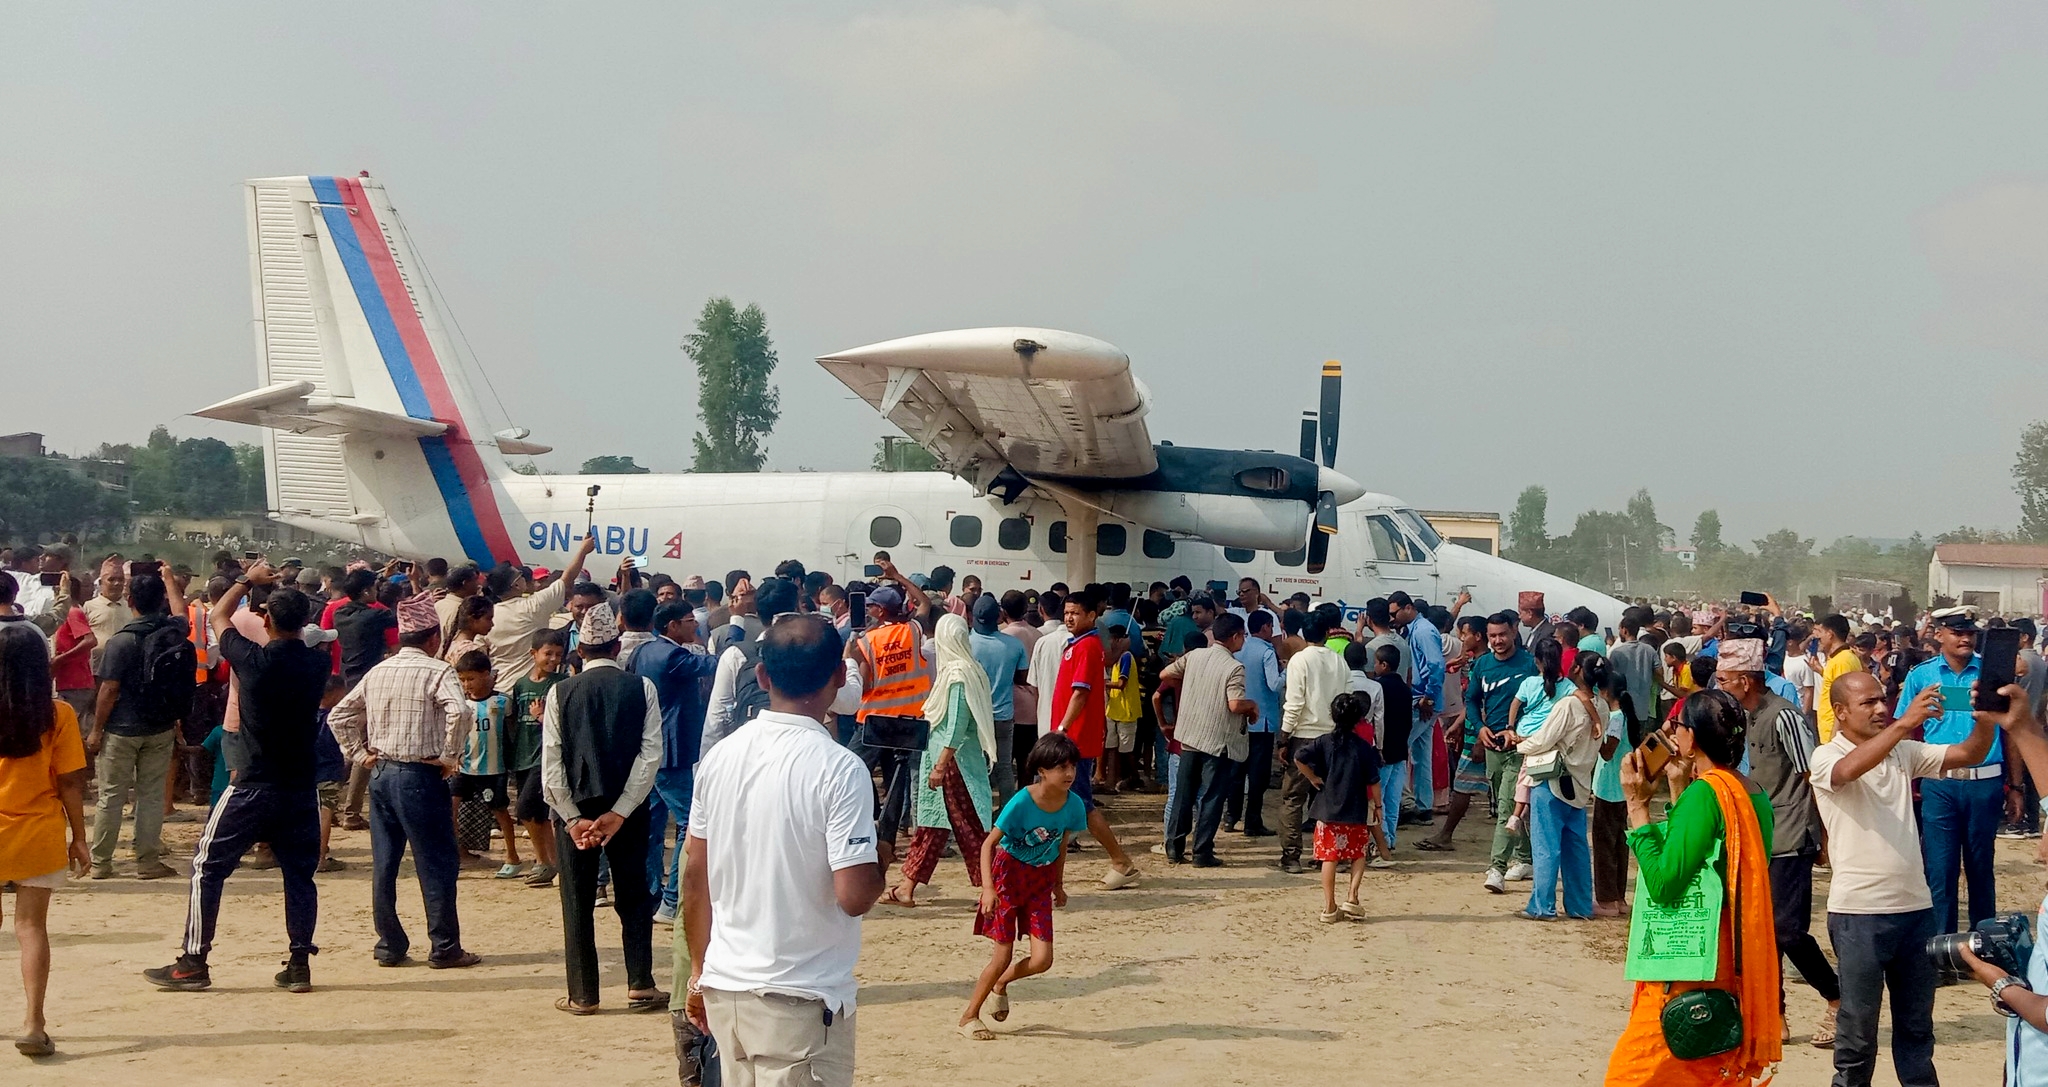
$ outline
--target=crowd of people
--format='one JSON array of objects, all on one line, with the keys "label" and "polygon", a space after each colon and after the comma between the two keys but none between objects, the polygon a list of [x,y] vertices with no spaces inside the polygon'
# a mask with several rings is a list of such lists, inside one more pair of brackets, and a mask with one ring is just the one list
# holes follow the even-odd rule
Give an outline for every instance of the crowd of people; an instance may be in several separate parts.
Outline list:
[{"label": "crowd of people", "polygon": [[[1979,617],[1955,607],[1905,622],[1787,614],[1775,601],[1698,609],[1637,603],[1616,616],[1551,611],[1536,591],[1494,615],[1392,593],[1354,607],[1187,579],[996,593],[945,568],[906,575],[882,552],[862,579],[845,584],[799,563],[678,580],[624,561],[608,581],[586,570],[587,538],[562,570],[402,561],[324,569],[223,552],[205,572],[115,554],[81,565],[70,546],[11,549],[0,582],[0,879],[12,884],[28,1006],[17,1048],[33,1057],[54,1051],[44,1021],[50,895],[68,875],[116,879],[116,844],[129,823],[134,879],[188,879],[188,915],[177,961],[144,974],[159,989],[205,990],[223,882],[244,861],[282,873],[288,949],[276,986],[311,991],[318,890],[334,828],[369,831],[375,962],[397,968],[415,961],[396,906],[401,859],[410,851],[427,919],[427,967],[459,970],[483,961],[463,940],[457,883],[465,864],[559,895],[568,1013],[602,1010],[594,911],[609,905],[621,926],[628,1011],[669,1010],[683,1083],[716,1065],[731,1082],[852,1082],[860,918],[878,905],[911,910],[950,855],[980,895],[973,932],[993,945],[958,1024],[963,1038],[987,1042],[1010,1013],[1011,984],[1048,971],[1073,848],[1084,835],[1103,851],[1102,888],[1129,889],[1145,878],[1100,804],[1111,793],[1164,793],[1159,864],[1219,867],[1218,837],[1272,838],[1279,871],[1321,875],[1320,924],[1368,919],[1367,875],[1413,853],[1486,852],[1478,894],[1530,884],[1515,913],[1532,922],[1619,917],[1648,932],[1691,903],[1714,901],[1717,947],[1679,976],[1645,957],[1608,1083],[1746,1082],[1768,1074],[1786,1041],[1780,956],[1828,1003],[1807,1043],[1834,1051],[1838,1085],[1870,1082],[1882,994],[1891,993],[1894,1063],[1902,1084],[1934,1083],[1930,937],[1993,917],[1995,838],[2038,836],[2048,751],[2035,623],[1990,617],[2022,641],[2009,710],[1974,709]],[[1981,975],[2014,1020],[2010,1083],[2048,1074],[2048,1008],[2024,986],[2048,984],[2048,964],[2015,981],[1987,964]],[[207,809],[188,874],[168,864],[161,828],[183,798]],[[1826,866],[1831,961],[1810,931],[1814,869]],[[672,925],[673,994],[656,984],[655,925]],[[1671,1026],[1679,1011],[1736,1039],[1719,1049]],[[1488,831],[1468,846],[1454,832],[1482,817]]]}]

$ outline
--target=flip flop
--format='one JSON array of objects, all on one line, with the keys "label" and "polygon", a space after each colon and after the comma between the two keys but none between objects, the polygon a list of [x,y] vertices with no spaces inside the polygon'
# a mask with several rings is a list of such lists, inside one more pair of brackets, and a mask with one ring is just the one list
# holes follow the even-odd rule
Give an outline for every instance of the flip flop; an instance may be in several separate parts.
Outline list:
[{"label": "flip flop", "polygon": [[23,1036],[16,1039],[14,1045],[20,1054],[31,1058],[52,1056],[57,1052],[53,1041],[46,1031],[36,1036]]},{"label": "flip flop", "polygon": [[993,1006],[990,1017],[998,1022],[1006,1021],[1010,1012],[1010,1002],[1006,992],[992,994]]},{"label": "flip flop", "polygon": [[963,1038],[976,1041],[988,1041],[996,1039],[996,1034],[991,1030],[978,1017],[958,1026],[959,1032]]},{"label": "flip flop", "polygon": [[572,998],[564,996],[557,999],[554,1003],[554,1009],[573,1015],[582,1016],[589,1016],[599,1014],[600,1008],[598,1004],[581,1005],[574,1002]]},{"label": "flip flop", "polygon": [[670,994],[657,990],[650,994],[641,996],[633,996],[629,994],[627,1008],[628,1012],[645,1012],[666,1009],[670,1001]]},{"label": "flip flop", "polygon": [[1421,851],[1436,852],[1451,852],[1455,850],[1452,845],[1440,844],[1431,839],[1424,838],[1416,843],[1416,848]]},{"label": "flip flop", "polygon": [[509,863],[501,866],[493,878],[500,879],[511,879],[520,878],[523,873],[523,866]]}]

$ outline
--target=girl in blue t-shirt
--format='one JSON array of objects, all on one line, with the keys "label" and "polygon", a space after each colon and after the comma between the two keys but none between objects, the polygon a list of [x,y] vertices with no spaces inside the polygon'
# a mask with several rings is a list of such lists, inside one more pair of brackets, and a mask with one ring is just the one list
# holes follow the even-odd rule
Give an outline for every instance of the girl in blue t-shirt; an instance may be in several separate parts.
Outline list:
[{"label": "girl in blue t-shirt", "polygon": [[[1080,761],[1079,749],[1066,735],[1056,732],[1040,737],[1028,754],[1024,771],[1034,782],[1014,795],[996,818],[982,848],[983,885],[973,932],[995,941],[991,958],[981,973],[959,1026],[962,1036],[979,1042],[996,1038],[980,1017],[984,1003],[993,997],[992,1019],[1002,1023],[1009,1015],[1008,985],[1017,980],[1047,972],[1053,961],[1052,909],[1066,904],[1063,878],[1068,842],[1087,827],[1086,807],[1072,791]],[[1031,949],[1025,960],[1013,961],[1016,940],[1028,935]]]},{"label": "girl in blue t-shirt", "polygon": [[[1546,720],[1561,698],[1571,697],[1573,689],[1571,684],[1564,681],[1563,646],[1556,638],[1546,637],[1537,641],[1530,651],[1538,667],[1538,675],[1525,678],[1510,704],[1510,730],[1517,742],[1534,734]],[[1524,774],[1519,774],[1517,780],[1512,817],[1506,825],[1511,833],[1523,833],[1528,826],[1530,794],[1533,782]]]}]

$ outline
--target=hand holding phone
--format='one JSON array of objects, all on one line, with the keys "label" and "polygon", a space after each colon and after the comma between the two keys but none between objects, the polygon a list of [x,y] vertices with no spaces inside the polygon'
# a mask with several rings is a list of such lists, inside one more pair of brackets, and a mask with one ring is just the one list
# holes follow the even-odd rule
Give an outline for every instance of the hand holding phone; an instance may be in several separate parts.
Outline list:
[{"label": "hand holding phone", "polygon": [[1998,691],[2016,681],[2020,633],[2017,628],[2008,626],[1988,629],[1980,635],[1979,658],[1979,676],[1971,709],[1994,713],[2004,713],[2010,709],[2011,699]]}]

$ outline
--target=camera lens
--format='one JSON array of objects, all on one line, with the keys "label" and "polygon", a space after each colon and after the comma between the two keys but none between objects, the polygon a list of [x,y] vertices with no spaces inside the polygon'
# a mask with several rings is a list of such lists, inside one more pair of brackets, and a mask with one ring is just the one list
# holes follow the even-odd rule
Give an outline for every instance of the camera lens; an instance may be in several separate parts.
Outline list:
[{"label": "camera lens", "polygon": [[1980,934],[1974,931],[1968,932],[1939,934],[1929,939],[1926,951],[1929,960],[1939,974],[1946,976],[1961,976],[1970,973],[1970,968],[1962,958],[1961,951],[1966,948],[1974,954],[1980,950]]}]

